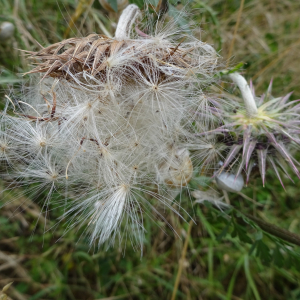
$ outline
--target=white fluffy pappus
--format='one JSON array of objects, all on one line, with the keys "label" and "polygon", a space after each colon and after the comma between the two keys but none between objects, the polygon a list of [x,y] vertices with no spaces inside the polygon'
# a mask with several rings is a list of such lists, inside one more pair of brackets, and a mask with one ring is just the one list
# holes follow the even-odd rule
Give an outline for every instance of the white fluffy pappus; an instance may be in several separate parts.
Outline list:
[{"label": "white fluffy pappus", "polygon": [[179,28],[174,20],[169,22],[159,19],[155,25],[138,28],[141,23],[136,22],[141,13],[135,5],[129,5],[121,15],[115,38],[94,34],[81,38],[72,38],[31,53],[31,57],[39,62],[29,74],[38,73],[41,77],[32,76],[32,80],[20,99],[12,95],[8,102],[16,116],[10,117],[7,126],[4,113],[1,120],[0,151],[4,140],[10,139],[19,151],[9,157],[3,154],[0,158],[14,163],[12,175],[20,185],[38,184],[38,192],[48,189],[45,203],[46,211],[54,191],[62,195],[61,204],[67,206],[62,219],[69,217],[68,229],[83,224],[92,245],[113,245],[116,239],[120,241],[129,238],[133,245],[142,251],[144,235],[143,214],[165,218],[146,199],[150,197],[179,215],[180,206],[174,202],[174,194],[187,187],[194,173],[194,165],[210,164],[217,159],[219,150],[209,146],[208,138],[196,136],[198,128],[209,131],[211,122],[217,119],[218,100],[205,95],[205,87],[213,82],[219,56],[211,46],[195,38],[192,34]]}]

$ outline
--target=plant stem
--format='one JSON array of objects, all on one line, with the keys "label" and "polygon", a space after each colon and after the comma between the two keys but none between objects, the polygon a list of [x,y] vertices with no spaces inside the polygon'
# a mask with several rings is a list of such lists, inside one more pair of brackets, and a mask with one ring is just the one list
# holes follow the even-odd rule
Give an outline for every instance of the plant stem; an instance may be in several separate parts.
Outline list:
[{"label": "plant stem", "polygon": [[248,214],[244,214],[246,217],[253,221],[263,230],[273,235],[293,244],[300,246],[300,236],[285,229],[279,227],[275,225],[258,218]]},{"label": "plant stem", "polygon": [[[265,221],[261,219],[246,213],[244,213],[237,209],[233,206],[231,204],[230,208],[231,207],[236,211],[242,214],[249,219],[255,222],[261,229],[270,234],[290,243],[295,245],[300,246],[300,235],[293,233],[288,230],[284,229],[273,224]],[[236,218],[240,219],[242,218],[235,215]],[[241,222],[245,223],[247,222],[243,221]]]},{"label": "plant stem", "polygon": [[191,232],[191,229],[193,224],[193,220],[192,219],[189,223],[189,225],[186,237],[179,262],[179,266],[175,282],[172,295],[171,300],[175,300],[176,299],[176,295],[180,281],[182,271],[185,258],[187,250],[188,243]]}]

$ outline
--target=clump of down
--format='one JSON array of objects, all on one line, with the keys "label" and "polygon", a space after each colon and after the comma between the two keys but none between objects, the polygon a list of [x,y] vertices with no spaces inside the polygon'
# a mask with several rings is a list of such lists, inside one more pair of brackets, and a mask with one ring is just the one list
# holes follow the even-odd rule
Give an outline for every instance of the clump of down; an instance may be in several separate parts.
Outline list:
[{"label": "clump of down", "polygon": [[[298,143],[298,105],[286,104],[288,97],[268,100],[267,104],[261,104],[259,99],[241,102],[232,97],[217,96],[206,92],[208,87],[213,83],[218,68],[218,55],[211,46],[197,39],[192,33],[178,28],[175,21],[164,22],[161,18],[154,24],[139,29],[141,13],[136,5],[130,5],[122,12],[114,39],[97,33],[81,38],[71,38],[49,46],[37,52],[29,52],[29,57],[36,65],[29,73],[32,81],[17,95],[7,96],[7,105],[0,117],[0,162],[9,179],[15,179],[10,188],[17,184],[32,187],[31,194],[40,199],[47,189],[43,210],[47,212],[52,199],[60,199],[61,205],[66,206],[62,219],[69,217],[69,227],[86,224],[85,230],[92,244],[102,245],[105,241],[112,246],[116,240],[130,239],[133,245],[141,249],[144,235],[143,214],[164,218],[150,203],[154,199],[171,210],[180,211],[180,207],[173,199],[189,182],[195,174],[208,174],[216,176],[235,169],[237,176],[245,169],[248,175],[253,166],[258,165],[264,181],[267,161],[278,172],[275,161],[281,168],[287,161],[298,176],[295,159],[287,153],[287,148]],[[244,99],[255,96],[239,74],[231,74],[233,81],[240,87]],[[198,199],[211,201],[221,207],[220,198],[209,192],[200,194],[198,190],[194,196]],[[14,114],[8,113],[9,106]],[[241,178],[239,188],[244,184]]]},{"label": "clump of down", "polygon": [[11,174],[19,184],[24,186],[34,182],[36,195],[41,195],[47,187],[46,210],[54,193],[69,197],[65,216],[69,216],[70,227],[80,224],[87,224],[86,230],[92,243],[114,243],[115,239],[130,238],[133,244],[141,248],[143,237],[143,212],[159,215],[146,199],[153,198],[174,211],[174,195],[187,185],[193,174],[193,165],[187,145],[194,137],[198,115],[207,115],[208,102],[203,91],[213,80],[218,62],[218,55],[212,47],[179,28],[174,20],[163,26],[164,20],[159,20],[151,33],[147,25],[141,30],[137,25],[142,12],[134,5],[129,5],[121,15],[115,37],[111,38],[101,34],[94,34],[81,38],[71,38],[49,46],[37,52],[27,52],[35,67],[29,73],[32,78],[31,82],[23,91],[21,98],[12,95],[6,98],[16,114],[12,117],[3,111],[1,119],[1,128],[5,127],[0,137],[1,160],[5,160],[14,166]]}]

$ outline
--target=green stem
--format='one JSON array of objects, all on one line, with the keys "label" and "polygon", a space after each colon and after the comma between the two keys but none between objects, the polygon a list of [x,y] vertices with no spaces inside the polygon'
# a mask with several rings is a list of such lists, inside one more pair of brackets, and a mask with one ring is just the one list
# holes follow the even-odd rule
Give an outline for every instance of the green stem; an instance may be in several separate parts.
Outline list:
[{"label": "green stem", "polygon": [[244,214],[246,217],[253,221],[263,230],[290,243],[300,246],[300,236],[285,229],[279,227],[273,224],[267,222],[258,218],[248,214]]}]

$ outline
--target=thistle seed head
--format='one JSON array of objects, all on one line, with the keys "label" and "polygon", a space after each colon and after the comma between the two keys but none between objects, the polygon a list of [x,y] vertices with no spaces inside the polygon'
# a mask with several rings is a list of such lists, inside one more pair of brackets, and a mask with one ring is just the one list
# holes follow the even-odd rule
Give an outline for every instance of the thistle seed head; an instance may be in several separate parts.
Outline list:
[{"label": "thistle seed head", "polygon": [[[48,190],[45,201],[47,208],[54,190],[69,198],[65,215],[70,217],[71,225],[88,223],[86,229],[92,243],[113,245],[116,238],[120,240],[129,236],[141,250],[144,231],[142,221],[142,213],[151,207],[146,199],[150,196],[173,210],[174,197],[192,178],[194,167],[188,146],[194,144],[196,128],[206,128],[213,117],[203,123],[199,116],[218,103],[204,95],[204,88],[213,82],[219,57],[212,47],[194,37],[190,32],[186,32],[175,26],[176,22],[171,22],[163,26],[164,20],[159,18],[157,25],[150,27],[151,19],[144,27],[139,20],[141,13],[136,5],[129,5],[121,15],[114,39],[97,33],[81,38],[71,38],[49,46],[37,52],[28,52],[30,59],[37,64],[28,74],[33,78],[21,95],[21,99],[14,96],[8,97],[8,105],[13,106],[15,116],[7,116],[1,122],[0,147],[1,159],[12,160],[15,166],[11,173],[19,184],[30,186],[34,182],[34,189],[39,191]],[[121,227],[132,233],[121,232]]]}]

